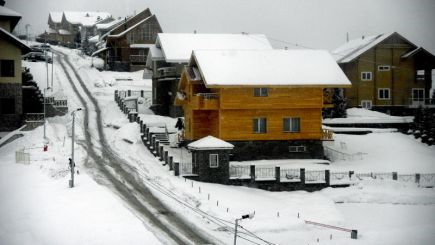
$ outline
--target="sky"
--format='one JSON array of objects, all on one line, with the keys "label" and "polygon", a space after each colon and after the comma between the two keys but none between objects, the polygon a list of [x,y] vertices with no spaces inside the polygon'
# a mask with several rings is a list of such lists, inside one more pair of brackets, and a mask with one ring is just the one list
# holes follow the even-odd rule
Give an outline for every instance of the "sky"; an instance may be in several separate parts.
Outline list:
[{"label": "sky", "polygon": [[139,12],[148,7],[157,17],[162,27],[164,32],[191,32],[195,30],[199,33],[261,33],[266,34],[275,48],[287,48],[304,47],[332,50],[345,42],[347,32],[351,39],[366,36],[397,31],[409,40],[435,54],[435,0],[285,0],[121,0],[6,0],[6,6],[24,15],[17,30],[25,33],[25,24],[31,24],[29,30],[32,35],[42,33],[47,27],[48,15],[50,11],[103,11],[111,13],[115,17],[124,17]]}]

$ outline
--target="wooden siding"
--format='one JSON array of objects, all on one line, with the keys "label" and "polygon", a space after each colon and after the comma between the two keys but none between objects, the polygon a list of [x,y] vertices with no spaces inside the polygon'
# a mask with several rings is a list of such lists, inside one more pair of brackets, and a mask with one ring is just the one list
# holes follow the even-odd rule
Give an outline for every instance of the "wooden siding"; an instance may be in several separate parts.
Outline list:
[{"label": "wooden siding", "polygon": [[[401,56],[406,53],[415,48],[412,44],[402,39],[398,35],[390,38],[373,48],[369,50],[352,62],[345,64],[341,64],[342,69],[352,83],[352,88],[345,88],[345,96],[349,107],[353,107],[360,106],[362,100],[371,100],[374,106],[401,106],[409,104],[412,94],[412,88],[425,88],[425,81],[416,81],[415,59],[411,58],[402,60]],[[386,100],[382,100],[378,99],[378,88],[390,88],[390,99]],[[372,72],[372,81],[361,81],[361,72]],[[386,71],[379,71],[377,67],[381,65],[386,65],[390,66],[390,70]]]}]

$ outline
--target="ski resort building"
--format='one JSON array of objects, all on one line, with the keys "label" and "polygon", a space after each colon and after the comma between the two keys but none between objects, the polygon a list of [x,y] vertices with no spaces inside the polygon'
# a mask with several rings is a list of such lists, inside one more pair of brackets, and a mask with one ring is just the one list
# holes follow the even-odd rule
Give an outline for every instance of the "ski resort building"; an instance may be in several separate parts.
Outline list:
[{"label": "ski resort building", "polygon": [[158,35],[155,46],[150,51],[147,62],[147,68],[153,71],[153,84],[152,88],[153,92],[153,103],[151,108],[156,114],[163,115],[168,115],[172,117],[177,117],[183,114],[181,108],[174,104],[179,79],[182,71],[189,61],[193,50],[271,50],[272,47],[265,35],[255,34],[207,34],[185,33],[162,33]]},{"label": "ski resort building", "polygon": [[233,160],[271,159],[280,158],[308,158],[323,159],[322,140],[326,139],[321,124],[321,116],[323,105],[323,89],[330,87],[348,88],[352,85],[330,54],[326,51],[316,50],[194,50],[188,64],[184,69],[179,82],[175,105],[182,106],[185,120],[184,138],[188,143],[210,135],[233,144]]},{"label": "ski resort building", "polygon": [[22,78],[21,73],[22,69],[21,60],[21,55],[31,51],[29,47],[10,33],[14,30],[14,29],[21,18],[20,14],[10,9],[0,5],[0,86],[0,131],[7,131],[18,128],[21,124],[23,115],[23,107],[22,103],[23,99],[22,84]]},{"label": "ski resort building", "polygon": [[156,43],[157,34],[163,32],[156,16],[147,8],[143,11],[130,18],[125,18],[125,20],[120,22],[102,38],[106,40],[105,46],[100,49],[91,55],[101,57],[105,62],[105,68],[109,70],[122,71],[137,71],[145,68],[148,53],[150,45]]},{"label": "ski resort building", "polygon": [[407,108],[415,108],[419,106],[435,106],[435,102],[430,99],[430,91],[432,83],[432,70],[435,69],[435,56],[423,48],[419,47],[396,32],[383,34],[373,36],[363,37],[349,41],[331,52],[339,65],[352,83],[352,87],[344,90],[344,94],[346,98],[349,107],[360,107],[394,113],[399,113]]}]

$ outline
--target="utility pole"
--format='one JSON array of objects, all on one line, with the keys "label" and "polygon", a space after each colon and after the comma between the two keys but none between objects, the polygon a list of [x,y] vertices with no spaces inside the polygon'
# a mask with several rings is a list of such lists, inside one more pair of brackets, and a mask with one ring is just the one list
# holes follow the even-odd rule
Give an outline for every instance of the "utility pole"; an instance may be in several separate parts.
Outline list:
[{"label": "utility pole", "polygon": [[69,182],[69,187],[72,188],[74,187],[74,169],[75,165],[74,158],[74,149],[75,131],[75,112],[83,110],[80,108],[78,108],[71,113],[72,117],[72,144],[71,148],[72,148],[71,152],[71,156],[69,164],[70,164],[71,174],[71,179]]},{"label": "utility pole", "polygon": [[30,24],[26,24],[25,26],[26,30],[26,34],[27,44],[29,44],[29,34],[28,29],[30,26]]},{"label": "utility pole", "polygon": [[251,219],[253,218],[255,214],[253,213],[250,214],[242,215],[242,217],[238,219],[235,220],[235,225],[234,240],[234,245],[236,245],[237,238],[237,234],[238,222],[242,220],[247,218]]},{"label": "utility pole", "polygon": [[52,62],[51,77],[51,87],[53,90],[53,82],[54,84],[53,80],[53,76],[54,62],[54,57],[53,50],[50,48],[52,55]]},{"label": "utility pole", "polygon": [[51,88],[49,87],[48,87],[44,89],[43,100],[43,108],[44,122],[43,133],[44,143],[45,145],[46,137],[46,91]]}]

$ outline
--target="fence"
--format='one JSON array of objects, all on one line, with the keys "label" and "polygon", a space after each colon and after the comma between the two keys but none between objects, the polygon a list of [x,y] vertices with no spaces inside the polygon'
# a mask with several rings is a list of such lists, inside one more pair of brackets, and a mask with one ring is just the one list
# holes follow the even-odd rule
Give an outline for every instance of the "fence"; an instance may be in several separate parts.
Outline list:
[{"label": "fence", "polygon": [[26,113],[26,117],[25,121],[28,123],[29,122],[44,122],[44,113]]},{"label": "fence", "polygon": [[325,156],[332,161],[341,160],[362,160],[364,155],[366,155],[366,153],[359,152],[353,153],[348,153],[333,149],[327,146],[324,146],[324,148]]},{"label": "fence", "polygon": [[405,183],[415,183],[422,187],[428,187],[435,186],[435,174],[399,174],[396,172],[374,172],[366,173],[350,171],[311,170],[299,169],[292,169],[282,168],[278,166],[274,167],[256,166],[254,165],[248,166],[233,165],[229,167],[229,179],[248,179],[256,181],[273,181],[282,183],[291,182],[307,184],[323,184],[326,186],[334,186],[347,185],[365,180],[379,180],[381,181],[392,180]]},{"label": "fence", "polygon": [[30,153],[28,153],[24,152],[24,148],[21,149],[15,152],[16,153],[15,156],[16,163],[29,164],[30,164]]}]

